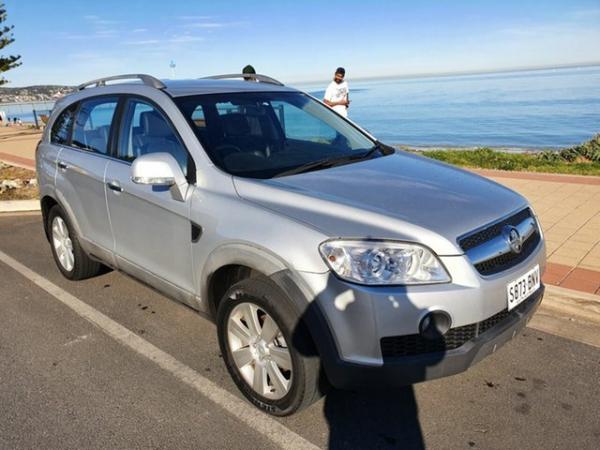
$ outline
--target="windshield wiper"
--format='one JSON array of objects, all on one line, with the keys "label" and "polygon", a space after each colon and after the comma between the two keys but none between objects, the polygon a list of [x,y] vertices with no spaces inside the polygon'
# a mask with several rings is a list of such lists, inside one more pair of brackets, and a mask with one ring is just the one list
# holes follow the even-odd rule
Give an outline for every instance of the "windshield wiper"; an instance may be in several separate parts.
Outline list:
[{"label": "windshield wiper", "polygon": [[358,155],[345,155],[341,157],[329,159],[325,159],[307,163],[276,174],[275,177],[278,177],[302,173],[335,166],[350,162],[368,159],[377,151],[382,151],[381,143],[376,143],[373,147],[366,152]]},{"label": "windshield wiper", "polygon": [[385,154],[382,147],[381,143],[377,142],[373,147],[363,154],[359,155],[356,159],[367,159],[371,157],[374,153],[379,151],[383,154]]},{"label": "windshield wiper", "polygon": [[286,170],[275,175],[275,177],[278,177],[290,175],[297,174],[328,167],[337,162],[337,159],[324,159],[320,160],[311,162]]}]

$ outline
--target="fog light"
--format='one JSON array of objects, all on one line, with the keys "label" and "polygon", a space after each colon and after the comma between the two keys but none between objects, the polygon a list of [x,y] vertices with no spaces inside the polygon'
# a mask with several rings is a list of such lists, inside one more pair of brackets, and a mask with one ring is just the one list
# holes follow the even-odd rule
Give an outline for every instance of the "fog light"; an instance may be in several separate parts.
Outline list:
[{"label": "fog light", "polygon": [[451,326],[451,318],[446,312],[440,311],[432,311],[425,316],[421,321],[419,325],[419,329],[420,335],[427,339],[432,340],[440,339],[447,333]]}]

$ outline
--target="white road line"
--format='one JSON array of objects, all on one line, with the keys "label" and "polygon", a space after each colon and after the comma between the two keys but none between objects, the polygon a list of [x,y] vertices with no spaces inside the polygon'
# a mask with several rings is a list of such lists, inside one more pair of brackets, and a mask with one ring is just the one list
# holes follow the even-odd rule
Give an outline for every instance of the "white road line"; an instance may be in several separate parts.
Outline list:
[{"label": "white road line", "polygon": [[74,311],[82,317],[97,326],[109,336],[143,356],[149,359],[181,381],[193,388],[242,422],[261,434],[280,447],[288,449],[316,449],[316,446],[280,423],[217,385],[175,358],[90,306],[1,251],[0,260],[15,270]]}]

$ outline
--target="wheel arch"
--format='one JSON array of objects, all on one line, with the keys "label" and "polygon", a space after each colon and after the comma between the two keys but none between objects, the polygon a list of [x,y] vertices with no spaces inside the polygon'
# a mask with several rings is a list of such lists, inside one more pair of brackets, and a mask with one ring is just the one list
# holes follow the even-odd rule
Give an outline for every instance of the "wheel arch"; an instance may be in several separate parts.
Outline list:
[{"label": "wheel arch", "polygon": [[42,196],[41,201],[41,209],[43,220],[43,224],[46,236],[49,240],[49,231],[47,225],[48,214],[52,207],[58,205],[66,215],[70,223],[74,228],[78,236],[81,236],[81,232],[79,224],[73,211],[66,202],[61,199],[60,193],[56,192],[56,195],[51,195],[47,194]]},{"label": "wheel arch", "polygon": [[214,250],[208,257],[204,268],[198,281],[200,296],[207,312],[214,318],[219,301],[229,286],[238,281],[258,274],[268,277],[277,272],[290,269],[287,264],[276,255],[268,250],[246,243],[228,243]]},{"label": "wheel arch", "polygon": [[50,233],[47,222],[48,220],[48,216],[50,209],[54,206],[58,204],[55,198],[49,195],[44,195],[40,200],[41,210],[44,230],[46,237],[49,242],[50,238]]},{"label": "wheel arch", "polygon": [[296,311],[299,320],[305,324],[319,354],[327,360],[325,366],[329,361],[337,359],[338,354],[333,336],[323,311],[319,306],[311,289],[298,273],[270,251],[249,244],[230,244],[213,251],[208,258],[201,282],[203,302],[210,316],[214,321],[219,301],[232,284],[243,279],[259,275],[265,276],[288,297]]}]

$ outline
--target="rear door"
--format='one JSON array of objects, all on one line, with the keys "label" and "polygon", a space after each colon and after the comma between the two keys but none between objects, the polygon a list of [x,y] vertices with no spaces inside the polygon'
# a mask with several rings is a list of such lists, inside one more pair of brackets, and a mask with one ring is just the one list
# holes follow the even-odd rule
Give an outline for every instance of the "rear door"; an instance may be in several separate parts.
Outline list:
[{"label": "rear door", "polygon": [[107,201],[115,242],[114,249],[119,267],[128,272],[143,279],[149,274],[189,293],[194,293],[194,288],[191,257],[192,231],[189,215],[191,195],[181,201],[174,200],[168,188],[136,184],[131,181],[131,162],[139,156],[150,153],[165,152],[174,156],[184,173],[192,175],[195,171],[190,156],[171,123],[160,109],[148,101],[131,97],[124,105],[116,155],[119,160],[111,160],[107,168]]},{"label": "rear door", "polygon": [[61,203],[77,223],[81,237],[89,247],[88,251],[110,261],[113,239],[106,205],[104,172],[108,163],[109,145],[113,122],[119,99],[117,96],[103,96],[82,100],[79,104],[76,114],[71,136],[60,152],[57,162],[57,173],[56,184]]}]

